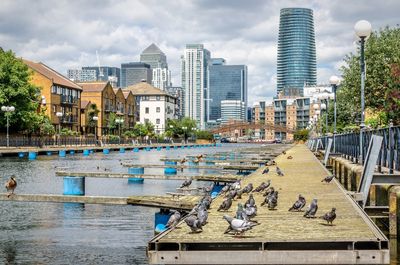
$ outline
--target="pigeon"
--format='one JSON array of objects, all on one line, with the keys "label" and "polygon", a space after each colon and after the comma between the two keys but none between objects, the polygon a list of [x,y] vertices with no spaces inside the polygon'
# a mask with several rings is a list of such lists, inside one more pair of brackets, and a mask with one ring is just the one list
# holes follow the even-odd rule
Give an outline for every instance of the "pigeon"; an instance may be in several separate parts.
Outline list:
[{"label": "pigeon", "polygon": [[226,185],[221,189],[221,193],[226,193],[230,190],[231,186],[230,185]]},{"label": "pigeon", "polygon": [[285,155],[286,155],[286,151],[283,151],[282,154]]},{"label": "pigeon", "polygon": [[292,156],[288,156],[287,159],[289,159],[289,160],[294,158]]},{"label": "pigeon", "polygon": [[211,191],[212,191],[214,187],[214,183],[213,182],[210,186],[206,186],[201,188],[201,190],[202,190],[206,193],[211,193]]},{"label": "pigeon", "polygon": [[235,218],[237,219],[244,220],[248,221],[249,219],[245,212],[244,213],[243,205],[240,203],[238,203],[238,205]]},{"label": "pigeon", "polygon": [[9,180],[5,183],[5,187],[7,191],[7,192],[11,192],[6,196],[9,197],[13,194],[14,194],[14,190],[15,190],[17,186],[17,182],[15,178],[15,175],[12,175]]},{"label": "pigeon", "polygon": [[263,195],[265,197],[266,197],[271,194],[274,193],[275,190],[274,187],[271,187],[267,189]]},{"label": "pigeon", "polygon": [[223,217],[229,224],[229,226],[224,233],[226,234],[232,231],[234,231],[236,236],[236,234],[242,234],[246,231],[253,229],[251,228],[257,225],[257,223],[250,221],[242,220],[230,217],[231,216],[225,215]]},{"label": "pigeon", "polygon": [[186,158],[184,158],[180,161],[180,165],[181,163],[182,165],[187,161]]},{"label": "pigeon", "polygon": [[336,208],[332,208],[332,210],[330,212],[326,213],[322,216],[319,218],[326,220],[328,224],[332,225],[332,224],[336,217]]},{"label": "pigeon", "polygon": [[318,209],[317,200],[318,199],[313,199],[311,203],[308,207],[308,208],[305,213],[304,216],[304,217],[311,218],[315,218],[315,215]]},{"label": "pigeon", "polygon": [[277,207],[278,201],[278,191],[276,191],[271,195],[269,196],[268,201],[268,208],[269,210],[273,210]]},{"label": "pigeon", "polygon": [[203,197],[200,204],[205,206],[206,209],[209,209],[211,204],[212,200],[211,196],[207,195]]},{"label": "pigeon", "polygon": [[282,171],[279,167],[276,167],[276,172],[278,176],[284,176],[283,172]]},{"label": "pigeon", "polygon": [[298,199],[289,210],[290,211],[301,211],[304,206],[305,206],[306,202],[305,198],[300,194],[299,193]]},{"label": "pigeon", "polygon": [[181,185],[180,188],[187,188],[191,185],[192,181],[192,178],[188,178],[190,179],[184,181]]},{"label": "pigeon", "polygon": [[200,206],[198,210],[197,217],[200,222],[201,226],[204,226],[207,222],[208,217],[208,213],[206,209],[205,208]]},{"label": "pigeon", "polygon": [[232,199],[231,197],[227,197],[221,204],[218,209],[217,211],[221,211],[222,210],[226,211],[229,210],[232,204]]},{"label": "pigeon", "polygon": [[262,174],[268,174],[269,172],[269,168],[267,167],[263,170]]},{"label": "pigeon", "polygon": [[334,176],[335,175],[330,175],[328,176],[327,176],[323,179],[320,181],[323,182],[329,183],[333,180]]},{"label": "pigeon", "polygon": [[257,214],[257,206],[255,205],[253,206],[247,206],[244,210],[244,212],[247,218],[245,218],[247,219],[245,220],[250,219],[256,216]]},{"label": "pigeon", "polygon": [[256,204],[254,199],[253,194],[250,194],[248,199],[245,204],[246,209],[248,207],[252,207]]},{"label": "pigeon", "polygon": [[270,186],[271,180],[267,180],[267,182],[262,182],[259,186],[254,189],[254,192],[261,192],[268,188]]},{"label": "pigeon", "polygon": [[242,193],[250,193],[253,189],[253,185],[254,184],[250,183],[242,189]]},{"label": "pigeon", "polygon": [[234,199],[237,194],[237,190],[231,190],[230,192],[229,190],[229,194],[228,192],[225,197],[228,198],[226,197],[231,197],[229,198]]},{"label": "pigeon", "polygon": [[243,195],[243,190],[238,190],[236,194],[236,198],[239,199],[241,199],[242,193]]},{"label": "pigeon", "polygon": [[203,154],[201,154],[196,157],[200,162],[202,160],[203,156]]},{"label": "pigeon", "polygon": [[190,215],[185,219],[185,223],[188,225],[192,232],[196,233],[197,232],[202,231],[202,227],[201,222],[195,215]]},{"label": "pigeon", "polygon": [[236,190],[240,190],[241,188],[241,179],[238,180],[234,183],[231,185],[231,188]]},{"label": "pigeon", "polygon": [[175,211],[170,217],[166,225],[167,228],[174,227],[176,226],[181,218],[181,214],[177,211]]}]

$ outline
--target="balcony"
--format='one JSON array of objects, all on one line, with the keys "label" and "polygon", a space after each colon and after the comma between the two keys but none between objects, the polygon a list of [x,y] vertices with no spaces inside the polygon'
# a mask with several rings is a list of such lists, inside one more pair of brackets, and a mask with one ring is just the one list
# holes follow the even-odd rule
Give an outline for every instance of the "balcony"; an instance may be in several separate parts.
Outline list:
[{"label": "balcony", "polygon": [[73,105],[78,103],[78,98],[76,97],[74,97],[70,95],[61,95],[61,99],[60,100],[61,104],[69,104]]},{"label": "balcony", "polygon": [[76,115],[65,115],[60,117],[60,123],[66,124],[70,124],[77,123],[78,121],[78,116]]},{"label": "balcony", "polygon": [[104,108],[105,112],[114,112],[115,108],[112,104],[105,104],[105,110]]}]

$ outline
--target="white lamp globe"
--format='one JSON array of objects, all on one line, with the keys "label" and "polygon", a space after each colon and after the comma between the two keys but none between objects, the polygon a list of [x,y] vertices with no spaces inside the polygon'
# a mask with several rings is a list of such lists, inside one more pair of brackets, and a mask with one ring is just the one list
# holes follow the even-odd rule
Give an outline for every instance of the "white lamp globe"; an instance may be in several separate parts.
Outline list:
[{"label": "white lamp globe", "polygon": [[326,105],[327,104],[323,103],[321,105],[321,110],[326,110]]},{"label": "white lamp globe", "polygon": [[319,106],[316,102],[313,106],[314,110],[318,110],[319,108]]},{"label": "white lamp globe", "polygon": [[360,20],[355,24],[354,29],[357,36],[361,38],[366,38],[370,35],[372,30],[372,26],[371,26],[370,22],[369,22],[365,20]]},{"label": "white lamp globe", "polygon": [[338,77],[334,75],[330,77],[329,81],[331,85],[338,85],[340,81],[339,77]]}]

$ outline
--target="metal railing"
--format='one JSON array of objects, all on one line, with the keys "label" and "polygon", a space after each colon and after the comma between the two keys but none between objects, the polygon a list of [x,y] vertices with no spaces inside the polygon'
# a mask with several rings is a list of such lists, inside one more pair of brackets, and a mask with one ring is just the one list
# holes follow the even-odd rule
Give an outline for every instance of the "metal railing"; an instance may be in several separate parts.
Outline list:
[{"label": "metal railing", "polygon": [[[377,164],[379,172],[384,167],[389,169],[391,173],[395,170],[400,170],[400,125],[391,127],[373,130],[364,130],[363,135],[363,153],[362,161],[365,161],[366,156],[370,140],[372,135],[378,135],[383,137],[382,144]],[[358,163],[360,156],[360,136],[359,131],[355,133],[337,134],[335,137],[336,146],[332,146],[332,150],[336,150],[335,152],[340,154],[353,161]],[[323,147],[325,147],[329,138],[334,138],[331,136],[319,137],[322,141]],[[323,149],[320,145],[318,149]]]}]

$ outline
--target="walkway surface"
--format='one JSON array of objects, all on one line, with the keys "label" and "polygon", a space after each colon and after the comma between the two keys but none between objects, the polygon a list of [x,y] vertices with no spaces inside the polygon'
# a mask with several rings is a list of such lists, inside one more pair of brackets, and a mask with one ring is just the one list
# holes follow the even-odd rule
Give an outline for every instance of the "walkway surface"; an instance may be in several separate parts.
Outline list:
[{"label": "walkway surface", "polygon": [[[263,181],[270,179],[273,187],[279,191],[278,208],[274,211],[268,210],[266,206],[259,206],[265,197],[255,192],[254,196],[258,209],[258,214],[254,219],[260,223],[242,237],[237,237],[230,234],[223,234],[229,224],[223,219],[224,213],[234,217],[239,201],[244,205],[249,196],[243,196],[241,200],[234,201],[230,210],[226,212],[215,211],[224,199],[220,196],[213,201],[209,214],[208,224],[202,228],[204,232],[193,234],[183,221],[175,229],[167,231],[152,240],[149,244],[149,264],[307,264],[352,264],[356,263],[373,264],[389,263],[389,256],[387,240],[362,210],[340,186],[335,180],[328,184],[320,182],[329,173],[308,149],[305,145],[297,145],[275,159],[275,160],[286,176],[280,177],[275,173],[275,166],[271,166],[269,175],[262,175],[263,166],[250,176],[243,178],[242,187],[251,182],[256,187]],[[305,219],[302,212],[289,212],[288,210],[300,193],[307,199],[307,207],[313,198],[318,199],[318,217],[329,211],[334,206],[337,210],[337,217],[333,226],[329,226],[321,219]],[[294,159],[286,159],[290,155]]]}]

